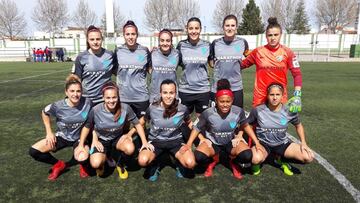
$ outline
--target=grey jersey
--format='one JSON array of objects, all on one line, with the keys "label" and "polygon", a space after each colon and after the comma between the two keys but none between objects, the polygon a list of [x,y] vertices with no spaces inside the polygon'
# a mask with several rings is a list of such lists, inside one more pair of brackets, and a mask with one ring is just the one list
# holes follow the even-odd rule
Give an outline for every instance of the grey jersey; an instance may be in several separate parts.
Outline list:
[{"label": "grey jersey", "polygon": [[125,44],[117,48],[116,53],[118,66],[117,69],[117,84],[119,88],[120,96],[122,102],[139,102],[148,101],[149,97],[147,88],[146,77],[148,69],[151,65],[151,60],[150,53],[147,47],[142,46],[138,44],[135,51],[130,50]]},{"label": "grey jersey", "polygon": [[99,138],[106,141],[110,141],[122,135],[123,133],[123,128],[126,122],[130,122],[135,125],[139,123],[138,119],[133,111],[130,106],[124,103],[121,103],[121,114],[118,120],[114,122],[114,114],[105,109],[104,103],[100,103],[94,107],[90,112],[88,120],[86,123],[86,127],[91,128],[93,127]]},{"label": "grey jersey", "polygon": [[56,117],[56,126],[57,126],[55,135],[61,137],[66,140],[71,141],[76,141],[80,138],[80,134],[81,130],[84,125],[87,118],[92,105],[91,100],[86,98],[82,97],[79,104],[75,107],[71,107],[67,104],[65,99],[60,100],[49,105],[45,107],[43,111],[46,115]]},{"label": "grey jersey", "polygon": [[244,56],[244,52],[248,50],[248,44],[246,40],[242,38],[236,37],[230,43],[225,41],[223,37],[213,41],[211,45],[211,53],[210,57],[214,62],[214,73],[212,87],[212,92],[216,92],[217,88],[217,81],[224,78],[228,79],[231,85],[231,91],[238,91],[243,89],[241,69],[240,68],[240,63]]},{"label": "grey jersey", "polygon": [[239,127],[247,123],[245,113],[242,108],[236,106],[232,106],[230,111],[226,117],[222,118],[218,113],[216,107],[211,107],[204,111],[199,118],[199,122],[194,126],[197,131],[201,132],[205,131],[206,138],[210,139],[214,144],[219,145],[225,145],[229,143],[235,137],[235,133],[237,133]]},{"label": "grey jersey", "polygon": [[72,73],[76,74],[82,81],[83,92],[83,96],[91,99],[95,103],[102,102],[102,94],[101,89],[104,84],[111,80],[111,76],[114,71],[113,68],[113,52],[103,49],[102,48],[101,54],[97,55],[91,54],[87,50],[79,54],[76,59],[75,63],[73,67]]},{"label": "grey jersey", "polygon": [[276,146],[280,145],[289,141],[286,135],[287,130],[289,122],[295,125],[299,124],[300,120],[297,113],[290,113],[284,104],[279,112],[275,112],[270,110],[266,105],[267,104],[262,104],[253,109],[252,110],[248,118],[248,122],[253,125],[254,123],[256,126],[256,132],[258,139],[264,142],[270,146]]},{"label": "grey jersey", "polygon": [[208,63],[210,52],[210,43],[207,41],[201,40],[195,45],[192,45],[188,40],[184,40],[180,41],[177,47],[181,54],[180,64],[182,67],[183,72],[179,82],[179,91],[186,93],[204,93],[210,91],[210,86],[208,72]]},{"label": "grey jersey", "polygon": [[175,82],[177,81],[176,72],[178,66],[179,60],[179,51],[176,49],[171,49],[171,51],[169,55],[165,55],[159,50],[161,49],[154,49],[151,54],[152,68],[151,78],[150,93],[150,103],[160,98],[160,86],[163,80],[167,79],[171,79]]},{"label": "grey jersey", "polygon": [[146,113],[145,118],[146,120],[150,121],[149,140],[166,141],[175,140],[183,137],[182,133],[180,129],[180,126],[190,119],[189,114],[186,107],[179,103],[177,108],[178,110],[176,114],[169,118],[163,118],[164,108],[159,105],[150,105]]}]

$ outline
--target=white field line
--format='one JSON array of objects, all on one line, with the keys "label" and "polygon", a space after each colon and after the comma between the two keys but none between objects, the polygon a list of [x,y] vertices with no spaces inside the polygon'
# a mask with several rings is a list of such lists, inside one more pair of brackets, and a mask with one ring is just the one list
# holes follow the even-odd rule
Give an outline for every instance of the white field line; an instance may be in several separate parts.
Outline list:
[{"label": "white field line", "polygon": [[[331,164],[324,158],[319,154],[314,151],[315,159],[340,183],[346,190],[348,192],[352,195],[353,199],[357,202],[360,202],[360,194],[359,190],[355,188],[347,178],[342,174]],[[300,141],[293,136],[291,134],[287,133],[291,140],[297,143],[300,143]]]},{"label": "white field line", "polygon": [[14,79],[10,80],[1,81],[0,84],[4,84],[5,83],[18,81],[27,79],[34,78],[41,76],[54,74],[56,73],[68,71],[70,74],[70,70],[68,69],[64,70],[62,70],[50,72],[42,74],[29,76],[21,78]]}]

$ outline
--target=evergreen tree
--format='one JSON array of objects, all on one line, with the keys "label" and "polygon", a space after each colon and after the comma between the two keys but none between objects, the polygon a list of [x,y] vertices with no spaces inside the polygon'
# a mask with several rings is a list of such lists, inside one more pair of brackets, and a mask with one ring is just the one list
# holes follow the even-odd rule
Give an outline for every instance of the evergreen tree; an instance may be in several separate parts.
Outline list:
[{"label": "evergreen tree", "polygon": [[308,34],[310,31],[310,25],[307,23],[309,22],[308,17],[305,12],[305,7],[304,0],[300,0],[300,1],[295,12],[295,15],[293,19],[291,29],[289,33],[302,34]]},{"label": "evergreen tree", "polygon": [[248,4],[246,6],[243,10],[242,21],[238,29],[238,34],[243,35],[256,35],[262,33],[264,33],[264,26],[261,19],[259,6],[257,6],[254,0],[249,0]]}]

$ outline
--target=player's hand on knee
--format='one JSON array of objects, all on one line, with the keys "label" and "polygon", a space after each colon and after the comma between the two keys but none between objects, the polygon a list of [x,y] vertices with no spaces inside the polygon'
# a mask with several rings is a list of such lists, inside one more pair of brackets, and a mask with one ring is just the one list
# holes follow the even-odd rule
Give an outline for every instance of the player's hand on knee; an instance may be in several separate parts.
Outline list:
[{"label": "player's hand on knee", "polygon": [[50,146],[51,149],[55,148],[56,141],[56,137],[52,132],[46,135],[46,143],[49,147]]}]

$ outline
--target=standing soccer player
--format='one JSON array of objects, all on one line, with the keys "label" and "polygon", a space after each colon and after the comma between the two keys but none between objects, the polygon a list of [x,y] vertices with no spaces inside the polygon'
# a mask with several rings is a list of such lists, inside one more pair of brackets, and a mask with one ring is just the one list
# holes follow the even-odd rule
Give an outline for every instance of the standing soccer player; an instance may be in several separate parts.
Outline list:
[{"label": "standing soccer player", "polygon": [[210,63],[214,68],[214,74],[212,86],[211,99],[213,101],[215,101],[216,85],[218,80],[224,78],[228,79],[231,85],[231,89],[234,95],[234,99],[233,104],[242,108],[243,108],[243,89],[241,69],[239,67],[241,61],[248,51],[248,44],[246,40],[242,38],[236,36],[238,25],[237,17],[233,15],[229,15],[224,18],[223,23],[224,37],[214,40],[211,45],[211,59]]},{"label": "standing soccer player", "polygon": [[188,109],[191,114],[194,109],[198,117],[205,109],[208,108],[210,96],[210,86],[208,72],[208,66],[210,51],[210,42],[200,39],[201,27],[201,22],[199,18],[193,17],[188,20],[186,27],[187,33],[187,39],[180,41],[177,47],[181,54],[181,59],[180,64],[183,70],[181,78],[179,82],[179,96],[181,100],[181,103],[185,105]]},{"label": "standing soccer player", "polygon": [[139,119],[145,115],[145,112],[149,105],[149,96],[146,81],[146,76],[149,69],[151,65],[151,60],[150,53],[147,47],[141,45],[137,43],[138,33],[138,29],[133,21],[127,21],[123,27],[123,31],[125,42],[125,44],[120,45],[115,52],[117,59],[117,84],[119,88],[121,102],[127,103],[133,110],[136,115]]},{"label": "standing soccer player", "polygon": [[266,33],[267,45],[259,47],[252,51],[248,57],[241,62],[241,69],[247,68],[254,64],[256,65],[256,72],[252,106],[255,107],[266,102],[266,98],[268,85],[274,82],[280,83],[284,88],[282,103],[287,103],[287,72],[289,69],[294,79],[294,97],[290,99],[290,112],[301,112],[301,97],[302,77],[299,62],[298,62],[295,54],[287,47],[280,44],[282,32],[281,26],[278,23],[276,18],[268,18],[268,25],[266,29]]},{"label": "standing soccer player", "polygon": [[164,79],[169,79],[175,82],[177,81],[176,71],[179,63],[180,55],[178,50],[173,48],[172,43],[172,38],[173,36],[170,30],[166,29],[162,29],[159,34],[159,48],[154,48],[151,53],[151,58],[152,66],[150,71],[151,73],[150,97],[150,103],[160,100],[160,85]]},{"label": "standing soccer player", "polygon": [[101,87],[107,82],[111,81],[111,76],[114,72],[113,67],[113,52],[107,50],[102,48],[102,44],[103,38],[100,29],[92,25],[88,27],[86,37],[87,35],[87,50],[83,52],[78,55],[73,66],[72,73],[76,74],[81,80],[84,93],[83,92],[83,96],[91,99],[94,105],[103,102],[102,98]]},{"label": "standing soccer player", "polygon": [[[50,154],[50,152],[56,152],[67,147],[73,147],[75,159],[80,163],[80,176],[83,178],[89,176],[83,164],[88,157],[85,155],[79,157],[78,143],[79,145],[80,131],[84,125],[92,105],[90,99],[82,97],[82,90],[81,83],[78,77],[71,75],[66,79],[65,90],[66,98],[53,103],[45,107],[45,108],[42,112],[42,117],[46,131],[46,138],[43,139],[37,142],[30,148],[29,153],[35,160],[53,165],[50,175],[48,177],[49,180],[54,181],[65,169],[67,167],[64,161],[57,159]],[[50,116],[56,117],[57,131],[54,134],[51,128],[51,121]],[[84,148],[89,149],[85,145]]]}]

